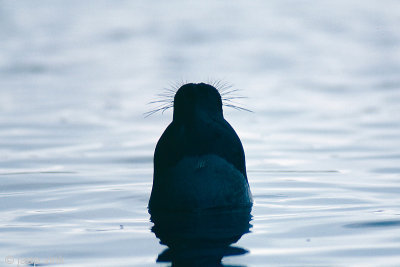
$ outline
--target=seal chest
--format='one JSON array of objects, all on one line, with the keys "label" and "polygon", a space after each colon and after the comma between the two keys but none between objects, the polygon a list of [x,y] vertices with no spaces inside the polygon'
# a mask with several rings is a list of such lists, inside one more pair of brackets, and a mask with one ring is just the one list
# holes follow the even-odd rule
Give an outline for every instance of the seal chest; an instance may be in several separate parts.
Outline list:
[{"label": "seal chest", "polygon": [[149,211],[190,211],[219,208],[230,208],[251,207],[252,199],[246,172],[244,151],[240,140],[235,131],[223,117],[222,103],[221,96],[216,88],[210,85],[202,83],[198,84],[189,83],[181,86],[175,94],[173,120],[161,136],[157,144],[154,155],[154,170],[153,185],[149,205]]}]

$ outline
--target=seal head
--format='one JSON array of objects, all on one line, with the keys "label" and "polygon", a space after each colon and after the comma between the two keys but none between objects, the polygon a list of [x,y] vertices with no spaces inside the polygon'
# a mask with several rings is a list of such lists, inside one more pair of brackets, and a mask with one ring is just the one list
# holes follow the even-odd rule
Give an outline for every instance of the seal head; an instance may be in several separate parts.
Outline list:
[{"label": "seal head", "polygon": [[223,117],[222,102],[221,96],[216,88],[210,85],[202,83],[198,84],[188,83],[179,88],[174,97],[174,109],[173,120],[161,136],[157,144],[154,155],[154,169],[153,186],[148,208],[151,212],[157,210],[188,211],[219,208],[248,207],[252,205],[252,199],[247,179],[244,151],[240,140],[235,131]]}]

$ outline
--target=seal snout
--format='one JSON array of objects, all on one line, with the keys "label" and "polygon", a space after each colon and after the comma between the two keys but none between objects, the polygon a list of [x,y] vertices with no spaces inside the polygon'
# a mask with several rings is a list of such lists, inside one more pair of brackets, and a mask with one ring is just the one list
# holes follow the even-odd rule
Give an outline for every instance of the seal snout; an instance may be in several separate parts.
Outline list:
[{"label": "seal snout", "polygon": [[222,116],[222,101],[221,96],[216,88],[210,85],[203,83],[196,84],[192,83],[187,84],[179,88],[174,98],[174,120],[182,120],[192,119],[201,113],[210,116]]}]

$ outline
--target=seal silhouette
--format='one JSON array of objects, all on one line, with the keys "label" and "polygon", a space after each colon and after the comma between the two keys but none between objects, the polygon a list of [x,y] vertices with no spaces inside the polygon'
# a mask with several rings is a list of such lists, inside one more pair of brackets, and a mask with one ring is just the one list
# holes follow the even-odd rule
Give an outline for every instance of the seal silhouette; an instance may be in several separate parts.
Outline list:
[{"label": "seal silhouette", "polygon": [[154,168],[153,185],[148,207],[150,212],[159,211],[190,211],[225,208],[240,208],[252,206],[252,198],[247,178],[245,162],[245,156],[242,144],[237,134],[228,122],[224,119],[222,106],[223,105],[220,93],[215,87],[204,83],[189,83],[180,87],[175,94],[173,104],[173,119],[160,138],[156,146],[154,154]]}]

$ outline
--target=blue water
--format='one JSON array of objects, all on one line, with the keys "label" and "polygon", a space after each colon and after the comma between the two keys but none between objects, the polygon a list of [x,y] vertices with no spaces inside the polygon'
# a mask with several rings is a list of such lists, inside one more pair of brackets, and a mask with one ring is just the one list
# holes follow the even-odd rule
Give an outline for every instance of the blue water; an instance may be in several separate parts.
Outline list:
[{"label": "blue water", "polygon": [[155,107],[147,104],[166,88],[185,82],[224,81],[241,90],[238,94],[249,98],[237,99],[243,107],[251,109],[253,113],[226,108],[223,113],[241,138],[246,154],[249,181],[254,197],[250,233],[244,234],[234,246],[247,254],[222,258],[226,266],[400,266],[400,30],[400,5],[398,1],[236,1],[167,1],[56,1],[0,0],[0,266],[14,266],[35,263],[68,266],[168,266],[171,263],[156,263],[156,259],[165,249],[151,230],[153,225],[146,209],[152,183],[152,156],[156,142],[172,117],[171,110],[145,118],[142,114]]}]

